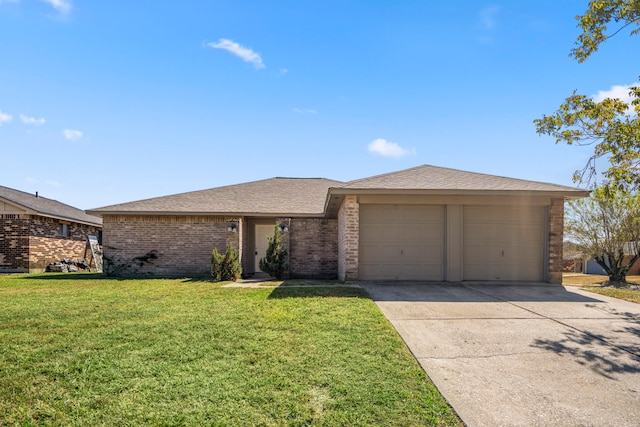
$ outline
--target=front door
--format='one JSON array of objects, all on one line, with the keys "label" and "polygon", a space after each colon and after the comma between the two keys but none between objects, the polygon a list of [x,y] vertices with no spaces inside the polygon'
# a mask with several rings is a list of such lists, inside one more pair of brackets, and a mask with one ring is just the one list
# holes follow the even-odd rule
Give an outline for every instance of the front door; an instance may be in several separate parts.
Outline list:
[{"label": "front door", "polygon": [[255,224],[255,233],[254,264],[255,272],[260,272],[259,263],[260,259],[265,258],[268,245],[268,239],[273,236],[274,230],[274,225],[264,224]]}]

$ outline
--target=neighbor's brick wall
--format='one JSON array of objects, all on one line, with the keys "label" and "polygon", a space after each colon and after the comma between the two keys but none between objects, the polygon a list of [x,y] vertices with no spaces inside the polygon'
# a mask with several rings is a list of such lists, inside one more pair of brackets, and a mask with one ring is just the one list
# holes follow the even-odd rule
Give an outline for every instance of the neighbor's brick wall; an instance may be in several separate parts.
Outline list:
[{"label": "neighbor's brick wall", "polygon": [[358,276],[359,226],[359,204],[356,196],[346,196],[339,210],[338,217],[338,278],[341,280],[356,280]]},{"label": "neighbor's brick wall", "polygon": [[7,215],[0,215],[0,271],[5,270],[18,270],[27,271],[29,267],[28,253],[29,237],[29,219],[22,215],[9,214]]},{"label": "neighbor's brick wall", "polygon": [[338,275],[338,219],[325,219],[295,218],[290,221],[289,244],[289,269],[291,278],[303,278],[336,279]]},{"label": "neighbor's brick wall", "polygon": [[[36,216],[32,216],[29,228],[29,272],[43,271],[48,264],[59,261],[66,258],[72,260],[85,259],[88,263],[91,257],[91,253],[87,244],[87,235],[98,235],[99,228],[83,224],[73,223],[45,217]],[[59,229],[61,222],[68,223],[69,237],[64,237],[59,236]]]},{"label": "neighbor's brick wall", "polygon": [[[105,261],[109,262],[113,273],[131,275],[188,276],[210,275],[210,255],[214,247],[221,252],[225,251],[227,244],[232,244],[241,252],[242,221],[240,219],[215,216],[180,216],[106,215],[103,219],[103,249]],[[135,262],[134,258],[144,256],[154,250],[159,258],[146,262]],[[230,220],[239,225],[239,229],[235,232],[227,231]]]},{"label": "neighbor's brick wall", "polygon": [[562,282],[563,239],[564,217],[564,200],[560,198],[551,199],[551,204],[549,210],[549,240],[548,281],[552,283],[559,284],[563,283]]}]

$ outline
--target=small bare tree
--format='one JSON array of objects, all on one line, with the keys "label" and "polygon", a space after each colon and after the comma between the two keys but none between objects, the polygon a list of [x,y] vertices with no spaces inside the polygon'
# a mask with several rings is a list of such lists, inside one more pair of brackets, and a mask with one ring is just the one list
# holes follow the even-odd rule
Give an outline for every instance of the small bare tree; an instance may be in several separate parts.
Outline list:
[{"label": "small bare tree", "polygon": [[618,286],[626,284],[626,276],[630,268],[640,257],[640,198],[638,194],[627,194],[602,188],[595,190],[589,198],[569,202],[565,215],[565,237],[576,243],[581,251],[586,255],[593,257],[609,276],[609,285]]}]

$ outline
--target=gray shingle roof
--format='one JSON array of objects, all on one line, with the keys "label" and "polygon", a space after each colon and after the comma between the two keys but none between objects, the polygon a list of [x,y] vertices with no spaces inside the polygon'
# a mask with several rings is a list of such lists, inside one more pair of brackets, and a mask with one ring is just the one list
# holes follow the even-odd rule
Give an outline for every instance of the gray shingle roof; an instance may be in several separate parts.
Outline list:
[{"label": "gray shingle roof", "polygon": [[324,209],[324,204],[329,188],[339,186],[342,182],[321,178],[272,178],[269,179],[154,198],[92,209],[87,211],[98,215],[123,213],[130,214],[140,213],[145,214],[214,214],[273,215],[283,214],[290,215],[305,215],[322,216]]},{"label": "gray shingle roof", "polygon": [[571,187],[547,183],[517,179],[427,165],[417,167],[348,182],[338,188],[340,193],[344,193],[348,190],[435,190],[458,191],[486,191],[555,192],[574,193],[578,196],[587,191]]},{"label": "gray shingle roof", "polygon": [[87,224],[101,226],[103,219],[86,213],[82,210],[51,199],[40,196],[36,197],[35,194],[28,193],[2,186],[0,186],[0,198],[42,216],[51,217]]},{"label": "gray shingle roof", "polygon": [[396,193],[445,194],[475,193],[480,194],[509,194],[520,193],[551,194],[562,197],[582,197],[588,195],[588,191],[566,186],[497,176],[426,165],[352,181],[346,183],[322,178],[275,178],[160,197],[92,209],[87,212],[97,215],[132,214],[170,214],[269,216],[314,216],[335,215],[343,194],[371,193],[390,194]]}]

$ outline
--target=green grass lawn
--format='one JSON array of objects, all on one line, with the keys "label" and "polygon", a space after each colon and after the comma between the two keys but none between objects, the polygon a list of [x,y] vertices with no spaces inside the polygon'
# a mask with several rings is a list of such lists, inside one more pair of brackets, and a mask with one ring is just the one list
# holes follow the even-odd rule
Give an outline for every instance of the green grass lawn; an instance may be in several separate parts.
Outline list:
[{"label": "green grass lawn", "polygon": [[608,288],[589,286],[585,286],[580,288],[585,290],[599,294],[616,298],[636,303],[640,303],[640,291],[634,290],[614,288]]},{"label": "green grass lawn", "polygon": [[[563,285],[579,286],[584,290],[636,303],[640,303],[640,291],[628,289],[601,287],[588,285],[599,285],[608,280],[608,276],[602,275],[591,275],[582,274],[578,275],[574,274],[565,274],[563,277]],[[640,276],[628,276],[627,281],[631,284],[637,285],[640,284]]]},{"label": "green grass lawn", "polygon": [[110,279],[84,274],[0,276],[0,425],[225,425],[236,426],[275,425],[462,425],[416,362],[389,323],[362,289],[337,287],[281,287],[273,289],[227,289],[208,281],[192,279]]}]

